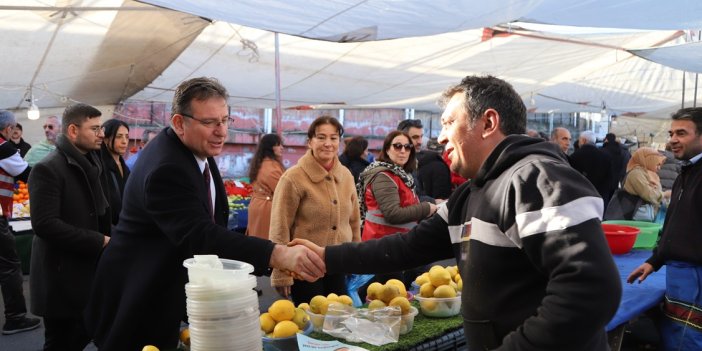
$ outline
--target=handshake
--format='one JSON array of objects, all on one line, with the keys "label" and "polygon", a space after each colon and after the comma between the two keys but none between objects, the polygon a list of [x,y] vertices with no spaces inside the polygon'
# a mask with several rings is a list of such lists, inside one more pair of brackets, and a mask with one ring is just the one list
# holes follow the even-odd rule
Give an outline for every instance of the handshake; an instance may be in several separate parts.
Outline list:
[{"label": "handshake", "polygon": [[280,270],[290,275],[295,279],[313,282],[322,277],[326,274],[326,268],[324,260],[325,253],[325,249],[305,239],[294,239],[286,245],[275,245],[270,261],[270,266]]}]

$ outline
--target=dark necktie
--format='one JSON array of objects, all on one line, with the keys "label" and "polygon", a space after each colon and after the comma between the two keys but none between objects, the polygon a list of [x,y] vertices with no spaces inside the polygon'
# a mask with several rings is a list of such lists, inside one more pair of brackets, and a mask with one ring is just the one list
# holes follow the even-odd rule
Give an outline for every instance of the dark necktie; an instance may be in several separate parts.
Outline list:
[{"label": "dark necktie", "polygon": [[211,179],[210,171],[208,163],[206,161],[205,166],[203,171],[203,175],[206,188],[207,196],[207,200],[208,208],[210,215],[214,222],[214,213],[212,203],[212,198],[211,189],[210,185]]}]

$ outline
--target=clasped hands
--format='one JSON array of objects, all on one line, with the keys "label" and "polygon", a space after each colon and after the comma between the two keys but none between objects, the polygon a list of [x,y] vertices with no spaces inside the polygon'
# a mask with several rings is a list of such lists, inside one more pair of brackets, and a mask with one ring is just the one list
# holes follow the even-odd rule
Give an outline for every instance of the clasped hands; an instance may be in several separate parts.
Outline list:
[{"label": "clasped hands", "polygon": [[271,258],[271,267],[278,269],[290,275],[295,279],[313,282],[326,275],[326,266],[324,261],[325,249],[305,239],[294,239],[285,246],[281,245],[276,245]]}]

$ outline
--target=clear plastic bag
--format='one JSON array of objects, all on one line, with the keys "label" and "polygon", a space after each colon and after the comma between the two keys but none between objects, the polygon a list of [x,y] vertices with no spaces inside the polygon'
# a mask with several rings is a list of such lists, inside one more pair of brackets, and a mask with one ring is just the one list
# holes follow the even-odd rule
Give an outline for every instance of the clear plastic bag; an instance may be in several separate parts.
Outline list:
[{"label": "clear plastic bag", "polygon": [[344,339],[351,342],[363,342],[378,346],[399,341],[401,322],[401,311],[399,307],[387,307],[370,311],[367,309],[356,309],[350,306],[339,304],[330,304],[324,320],[323,332],[335,337]]}]

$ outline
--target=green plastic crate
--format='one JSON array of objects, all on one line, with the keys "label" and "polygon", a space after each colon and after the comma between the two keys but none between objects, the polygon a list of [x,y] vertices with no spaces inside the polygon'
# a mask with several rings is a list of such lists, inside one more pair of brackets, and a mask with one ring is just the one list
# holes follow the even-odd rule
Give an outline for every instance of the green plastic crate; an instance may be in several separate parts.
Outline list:
[{"label": "green plastic crate", "polygon": [[608,220],[601,223],[612,224],[629,226],[639,228],[640,232],[634,244],[633,248],[646,249],[650,249],[654,248],[657,242],[662,225],[662,224],[641,221],[625,220]]}]

